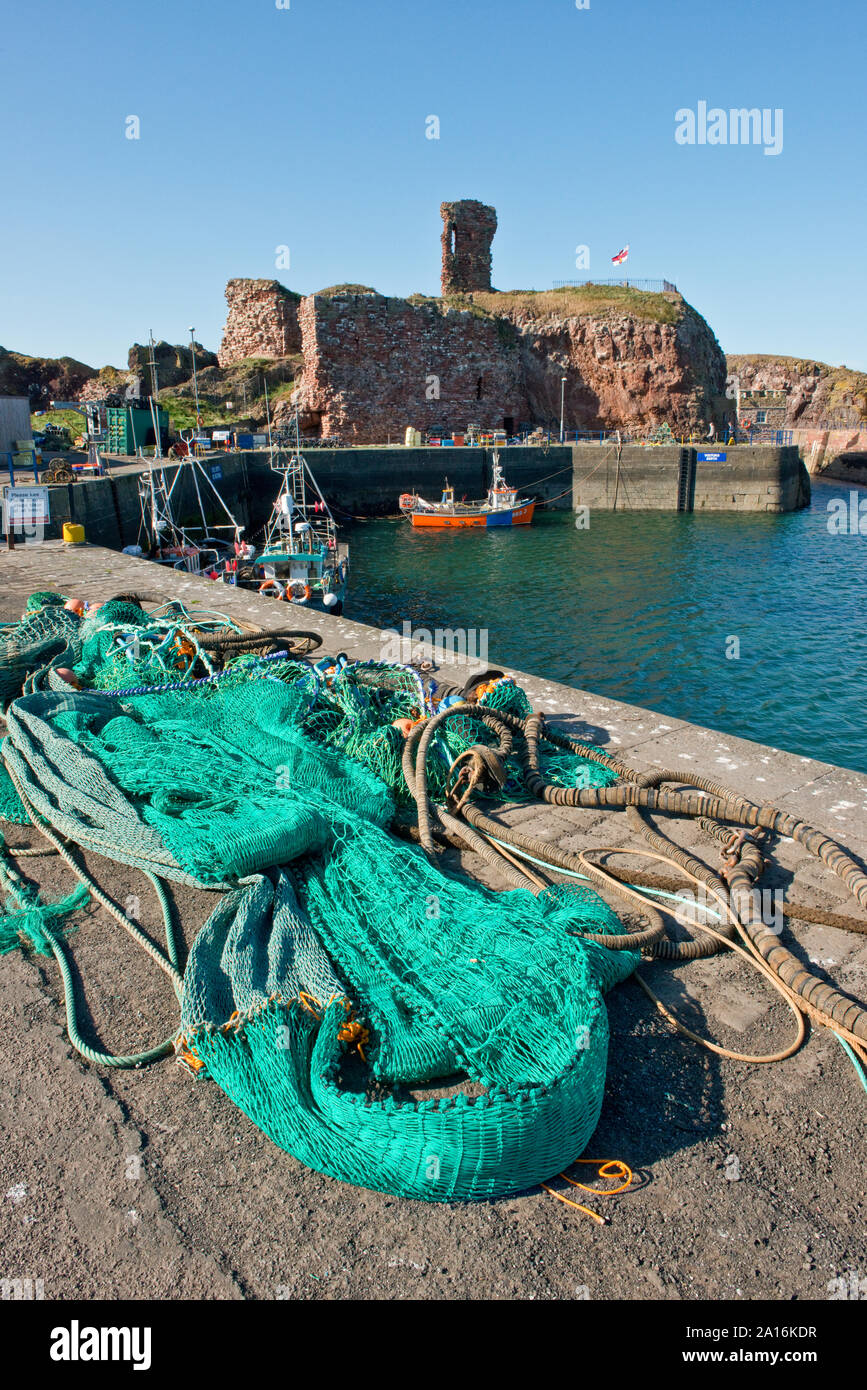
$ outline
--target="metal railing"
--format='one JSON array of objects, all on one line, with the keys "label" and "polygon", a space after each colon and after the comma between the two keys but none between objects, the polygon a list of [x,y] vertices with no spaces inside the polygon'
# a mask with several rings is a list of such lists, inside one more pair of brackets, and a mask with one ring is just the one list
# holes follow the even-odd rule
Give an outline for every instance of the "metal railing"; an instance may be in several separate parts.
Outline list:
[{"label": "metal railing", "polygon": [[[734,438],[735,443],[744,444],[769,444],[781,447],[791,445],[793,441],[793,431],[789,429],[775,429],[767,426],[760,425],[745,429],[741,427],[729,434],[728,438]],[[709,449],[716,446],[708,445]]]},{"label": "metal railing", "polygon": [[[570,445],[576,443],[688,446],[712,452],[723,450],[728,443],[790,445],[793,441],[793,430],[776,430],[761,426],[750,430],[728,428],[712,439],[707,436],[706,428],[691,431],[674,432],[663,437],[659,427],[585,430],[565,429],[561,440],[559,427],[553,426],[545,430],[521,431],[494,444],[485,432],[481,438],[466,439],[464,447],[510,448],[514,447]],[[426,438],[426,447],[441,444],[440,434]],[[446,433],[444,437],[451,444],[451,437]]]},{"label": "metal railing", "polygon": [[552,289],[575,288],[597,285],[605,287],[613,286],[662,293],[679,293],[675,284],[664,279],[658,280],[620,278],[615,279],[604,279],[566,280],[553,282]]}]

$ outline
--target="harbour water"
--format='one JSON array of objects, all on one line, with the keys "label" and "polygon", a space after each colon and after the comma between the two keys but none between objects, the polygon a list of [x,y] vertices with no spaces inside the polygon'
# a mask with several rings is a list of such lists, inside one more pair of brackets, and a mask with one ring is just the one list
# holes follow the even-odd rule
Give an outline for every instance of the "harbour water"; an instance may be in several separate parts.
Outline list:
[{"label": "harbour water", "polygon": [[[485,630],[490,660],[831,763],[867,771],[867,650],[865,639],[867,536],[857,531],[857,504],[867,493],[844,483],[817,483],[810,509],[787,514],[592,512],[587,529],[577,529],[572,514],[539,512],[530,529],[420,532],[401,519],[358,523],[350,531],[353,568],[347,616],[389,628],[440,628]],[[867,534],[867,504],[861,521]]]}]

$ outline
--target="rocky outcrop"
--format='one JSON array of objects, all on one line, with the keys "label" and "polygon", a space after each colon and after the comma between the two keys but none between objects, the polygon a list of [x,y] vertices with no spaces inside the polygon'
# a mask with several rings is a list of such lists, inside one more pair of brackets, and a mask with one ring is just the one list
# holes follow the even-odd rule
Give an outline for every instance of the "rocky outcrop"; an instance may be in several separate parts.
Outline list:
[{"label": "rocky outcrop", "polygon": [[559,422],[561,389],[564,384],[564,418],[568,429],[642,429],[667,423],[675,433],[687,432],[713,419],[720,426],[725,414],[725,357],[705,320],[677,294],[644,297],[660,299],[659,318],[641,316],[612,307],[594,312],[575,312],[566,294],[560,307],[548,308],[541,317],[518,296],[518,307],[509,310],[509,295],[497,296],[497,306],[515,326],[530,423]]},{"label": "rocky outcrop", "polygon": [[104,402],[108,404],[118,405],[137,392],[137,379],[128,373],[111,366],[107,366],[100,369],[98,374],[84,383],[76,398],[80,402]]},{"label": "rocky outcrop", "polygon": [[641,296],[640,312],[624,312],[616,295],[607,307],[584,312],[580,294],[473,294],[450,299],[393,299],[370,291],[306,297],[299,309],[304,367],[297,394],[308,429],[356,443],[380,442],[389,434],[400,437],[406,427],[463,429],[471,422],[487,429],[559,424],[562,377],[565,381],[565,421],[568,429],[641,428],[667,423],[676,433],[700,426],[712,418],[720,425],[725,413],[725,359],[707,323],[678,295]]},{"label": "rocky outcrop", "polygon": [[34,409],[46,408],[51,400],[75,400],[86,381],[98,376],[95,369],[70,357],[55,359],[29,356],[0,347],[0,395],[28,396]]},{"label": "rocky outcrop", "polygon": [[809,429],[857,426],[862,421],[867,422],[867,374],[851,370],[843,366],[835,368],[817,361],[770,355],[729,355],[727,362],[730,395],[734,396],[736,387],[740,389],[742,415],[764,409],[768,422],[779,428],[802,428]]},{"label": "rocky outcrop", "polygon": [[298,320],[298,307],[301,297],[275,280],[237,278],[227,282],[225,294],[228,305],[228,314],[218,358],[220,366],[228,366],[248,358],[281,358],[299,351],[301,347],[301,335]]},{"label": "rocky outcrop", "polygon": [[[158,389],[169,388],[189,380],[193,373],[193,350],[190,345],[172,345],[161,339],[152,347],[156,369]],[[151,346],[136,343],[129,349],[128,362],[129,376],[140,379],[142,396],[149,394],[151,387],[151,372],[150,368]],[[218,365],[218,355],[206,349],[199,343],[195,343],[195,359],[197,372]]]}]

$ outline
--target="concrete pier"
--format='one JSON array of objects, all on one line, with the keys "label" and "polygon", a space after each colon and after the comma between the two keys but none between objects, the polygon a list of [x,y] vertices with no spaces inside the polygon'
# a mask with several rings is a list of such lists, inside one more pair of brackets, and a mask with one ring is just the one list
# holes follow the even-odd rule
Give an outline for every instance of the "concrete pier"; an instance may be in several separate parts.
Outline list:
[{"label": "concrete pier", "polygon": [[[5,1275],[44,1279],[44,1297],[366,1298],[827,1299],[849,1269],[865,1270],[864,1097],[844,1050],[822,1029],[791,1059],[773,1066],[742,1065],[713,1055],[674,1035],[633,982],[608,996],[611,1040],[605,1107],[587,1156],[623,1158],[640,1176],[635,1190],[609,1202],[578,1194],[612,1221],[605,1232],[537,1189],[517,1199],[437,1208],[348,1187],[310,1171],[276,1148],[210,1083],[194,1083],[169,1061],[142,1072],[109,1072],[84,1065],[66,1042],[59,978],[52,960],[15,953],[0,958],[0,1180],[11,1199],[0,1204]],[[685,767],[793,811],[867,858],[867,776],[517,672],[511,672],[549,719],[643,769]],[[0,618],[16,618],[31,590],[51,588],[93,600],[136,588],[276,628],[292,625],[319,629],[325,652],[345,651],[352,659],[382,657],[387,636],[374,627],[317,615],[101,549],[48,542],[1,554]],[[88,1033],[108,1049],[126,1050],[163,1037],[176,1025],[177,1005],[163,977],[104,912],[93,910],[70,941],[83,992]],[[640,970],[661,998],[696,1031],[740,1052],[771,1053],[791,1036],[792,1016],[754,972],[729,953],[683,966],[647,963]],[[623,816],[524,803],[492,813],[544,840],[570,849],[635,844]],[[796,921],[782,939],[816,970],[861,1000],[867,991],[867,936]],[[775,867],[762,883],[799,902],[859,916],[840,881],[790,841],[773,848]],[[160,914],[142,875],[89,855],[87,865],[118,903],[140,894],[143,928],[159,936]],[[172,887],[186,947],[215,904],[216,894]],[[50,898],[70,890],[71,877],[55,857],[19,861]],[[661,826],[711,864],[717,853],[691,821]],[[443,856],[498,889],[505,883],[473,854]],[[3,826],[11,843],[36,843],[32,829]],[[660,870],[640,856],[620,864]],[[446,678],[459,679],[458,666],[441,668]]]}]

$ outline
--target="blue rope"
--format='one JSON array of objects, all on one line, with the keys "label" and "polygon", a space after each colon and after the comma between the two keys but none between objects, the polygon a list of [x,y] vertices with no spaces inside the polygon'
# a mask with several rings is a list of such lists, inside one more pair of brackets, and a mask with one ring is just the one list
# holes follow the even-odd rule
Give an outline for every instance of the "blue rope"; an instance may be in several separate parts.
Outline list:
[{"label": "blue rope", "polygon": [[843,1038],[832,1028],[830,1030],[840,1045],[844,1048],[848,1055],[865,1092],[867,1092],[867,1076],[856,1054],[847,1041]]}]

